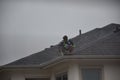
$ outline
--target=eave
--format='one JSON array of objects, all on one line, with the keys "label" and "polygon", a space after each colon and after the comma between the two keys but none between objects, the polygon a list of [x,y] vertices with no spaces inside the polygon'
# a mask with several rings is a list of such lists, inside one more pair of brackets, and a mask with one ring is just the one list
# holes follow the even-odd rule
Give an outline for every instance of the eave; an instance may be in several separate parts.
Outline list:
[{"label": "eave", "polygon": [[46,69],[62,62],[63,62],[71,60],[117,60],[115,61],[120,60],[120,55],[67,55],[65,56],[61,56],[51,60],[44,63],[32,65],[13,65],[5,66],[1,66],[1,69],[24,69],[33,68]]}]

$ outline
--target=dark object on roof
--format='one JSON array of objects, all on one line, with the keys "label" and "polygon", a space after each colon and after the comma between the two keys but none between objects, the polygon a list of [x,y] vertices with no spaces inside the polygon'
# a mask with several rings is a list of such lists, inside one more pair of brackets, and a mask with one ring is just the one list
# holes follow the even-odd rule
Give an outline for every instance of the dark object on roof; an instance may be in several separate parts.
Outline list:
[{"label": "dark object on roof", "polygon": [[79,33],[80,36],[82,33],[80,28]]},{"label": "dark object on roof", "polygon": [[115,33],[120,31],[120,26],[116,26],[114,33],[115,31]]},{"label": "dark object on roof", "polygon": [[[77,55],[85,56],[92,55],[116,55],[116,56],[120,55],[120,31],[116,33],[113,32],[113,30],[114,30],[116,26],[120,26],[119,24],[110,24],[102,28],[97,28],[93,30],[83,34],[77,36],[71,39],[74,43],[75,44],[75,48],[73,54],[74,52],[74,56]],[[10,66],[23,66],[40,65],[46,63],[46,62],[54,60],[60,57],[65,57],[61,55],[58,50],[58,45],[55,46],[51,47],[42,51],[31,55],[18,60],[13,62],[6,65],[5,66],[5,67]],[[71,56],[73,56],[72,54]]]}]

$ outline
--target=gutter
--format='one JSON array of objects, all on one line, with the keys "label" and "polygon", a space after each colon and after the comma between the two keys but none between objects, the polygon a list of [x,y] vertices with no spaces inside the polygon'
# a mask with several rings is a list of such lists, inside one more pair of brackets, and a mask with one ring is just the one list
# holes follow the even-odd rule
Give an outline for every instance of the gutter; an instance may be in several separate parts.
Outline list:
[{"label": "gutter", "polygon": [[92,60],[90,59],[95,60],[99,59],[103,60],[101,59],[110,60],[120,60],[120,55],[67,55],[63,56],[60,56],[56,58],[51,60],[44,63],[43,63],[36,65],[20,65],[6,66],[2,66],[1,69],[10,69],[21,68],[25,69],[30,68],[34,68],[45,69],[49,67],[47,66],[50,66],[51,64],[51,66],[65,61],[66,60],[77,60],[75,59],[84,60]]},{"label": "gutter", "polygon": [[120,55],[116,56],[117,55],[72,55],[74,56],[69,55],[67,56],[58,57],[58,58],[51,61],[49,61],[40,65],[43,65],[41,67],[44,69],[49,68],[47,67],[51,65],[52,66],[59,63],[70,60],[79,60],[77,59],[82,60],[103,60],[101,59],[110,60],[120,60]]}]

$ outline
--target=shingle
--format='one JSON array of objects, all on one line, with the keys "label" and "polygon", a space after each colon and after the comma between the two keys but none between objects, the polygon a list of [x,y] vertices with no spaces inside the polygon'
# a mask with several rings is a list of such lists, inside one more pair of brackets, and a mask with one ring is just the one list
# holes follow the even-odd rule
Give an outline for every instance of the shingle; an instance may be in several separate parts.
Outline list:
[{"label": "shingle", "polygon": [[[93,30],[83,34],[77,36],[71,39],[74,43],[75,44],[74,55],[120,55],[120,32],[115,33],[112,31],[114,31],[116,26],[120,27],[120,25],[118,24],[112,24],[114,23],[110,24],[102,28],[97,28]],[[54,59],[62,55],[59,53],[57,45],[53,46],[55,47],[46,48],[46,49],[42,51],[31,55],[18,60],[13,62],[6,65],[4,66],[11,66],[18,65],[16,66],[23,65],[38,65]]]}]

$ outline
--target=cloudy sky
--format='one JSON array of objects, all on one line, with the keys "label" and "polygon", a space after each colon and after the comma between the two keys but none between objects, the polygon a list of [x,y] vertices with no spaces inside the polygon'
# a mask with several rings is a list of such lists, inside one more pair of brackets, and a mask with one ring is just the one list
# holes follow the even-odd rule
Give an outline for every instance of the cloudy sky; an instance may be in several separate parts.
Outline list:
[{"label": "cloudy sky", "polygon": [[120,15],[119,17],[120,11],[120,5],[118,1],[112,0],[62,0],[0,0],[0,65],[2,65],[13,61],[29,55],[40,51],[44,49],[44,48],[48,48],[50,45],[54,45],[58,43],[62,40],[62,36],[64,35],[68,35],[70,39],[71,38],[74,37],[79,34],[79,29],[81,29],[83,34],[84,33],[95,28],[99,28],[111,23],[120,23]]}]

